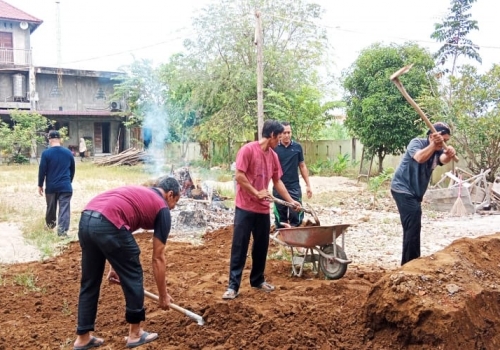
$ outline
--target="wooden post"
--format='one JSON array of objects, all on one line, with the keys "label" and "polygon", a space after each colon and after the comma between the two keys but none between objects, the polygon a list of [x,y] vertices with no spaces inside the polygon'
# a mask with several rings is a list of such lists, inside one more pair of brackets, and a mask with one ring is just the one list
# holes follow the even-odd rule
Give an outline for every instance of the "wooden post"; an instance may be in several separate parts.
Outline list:
[{"label": "wooden post", "polygon": [[256,19],[255,42],[256,47],[257,45],[257,101],[258,133],[257,132],[259,141],[262,137],[262,130],[264,122],[263,94],[263,46],[262,39],[263,39],[261,15],[260,11],[256,11],[255,15]]}]

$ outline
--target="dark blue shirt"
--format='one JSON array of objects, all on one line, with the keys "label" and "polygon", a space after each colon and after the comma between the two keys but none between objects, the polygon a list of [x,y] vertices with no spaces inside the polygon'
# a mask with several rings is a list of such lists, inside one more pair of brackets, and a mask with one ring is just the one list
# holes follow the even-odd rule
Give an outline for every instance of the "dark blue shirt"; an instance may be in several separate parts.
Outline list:
[{"label": "dark blue shirt", "polygon": [[425,163],[419,163],[413,158],[416,152],[427,147],[430,143],[428,139],[416,138],[411,140],[401,162],[394,175],[391,184],[391,190],[396,192],[409,194],[414,196],[421,202],[430,181],[433,170],[439,165],[444,165],[438,160],[443,151],[436,151]]},{"label": "dark blue shirt", "polygon": [[55,146],[49,148],[42,152],[39,168],[38,177],[38,186],[42,188],[45,180],[45,193],[72,192],[72,182],[75,172],[75,163],[73,154],[67,149],[61,146]]},{"label": "dark blue shirt", "polygon": [[282,168],[283,174],[281,179],[288,191],[300,189],[299,174],[298,168],[300,163],[304,162],[303,150],[300,144],[296,142],[292,141],[288,146],[284,146],[281,142],[273,149],[277,154]]}]

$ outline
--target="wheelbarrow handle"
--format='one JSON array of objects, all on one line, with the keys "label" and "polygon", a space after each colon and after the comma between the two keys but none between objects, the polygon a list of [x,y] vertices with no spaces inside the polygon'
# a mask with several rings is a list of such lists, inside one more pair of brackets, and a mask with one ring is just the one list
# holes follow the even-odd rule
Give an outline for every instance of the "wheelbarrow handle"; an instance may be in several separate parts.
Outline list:
[{"label": "wheelbarrow handle", "polygon": [[[277,198],[273,196],[271,196],[273,202],[277,203],[278,204],[292,208],[293,208],[297,207],[295,205],[291,203]],[[311,210],[303,207],[302,205],[300,211],[303,211],[309,214],[313,214]]]},{"label": "wheelbarrow handle", "polygon": [[[300,211],[302,211],[312,215],[313,216],[316,223],[319,227],[321,225],[318,217],[314,210],[306,208],[305,209],[302,205]],[[271,195],[271,199],[276,203],[282,205],[292,208],[293,208],[297,207],[291,203],[277,198]]]}]

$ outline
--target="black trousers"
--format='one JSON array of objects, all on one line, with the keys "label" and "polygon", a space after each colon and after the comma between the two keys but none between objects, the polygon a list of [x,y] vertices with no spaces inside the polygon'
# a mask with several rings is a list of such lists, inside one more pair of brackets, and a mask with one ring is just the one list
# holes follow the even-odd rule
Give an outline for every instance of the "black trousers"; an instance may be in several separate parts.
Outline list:
[{"label": "black trousers", "polygon": [[251,212],[236,207],[235,210],[233,239],[232,243],[230,263],[229,283],[228,288],[238,291],[241,283],[242,273],[245,265],[251,233],[253,237],[253,242],[251,255],[252,259],[252,266],[250,274],[250,286],[255,287],[260,286],[265,280],[264,274],[269,243],[270,219],[270,215]]},{"label": "black trousers", "polygon": [[106,260],[108,260],[120,278],[122,290],[124,294],[126,303],[125,318],[128,323],[135,324],[145,320],[143,280],[143,272],[140,260],[140,249],[131,232],[124,228],[118,229],[101,214],[93,211],[84,211],[81,216],[78,235],[82,253],[81,267],[82,271],[78,308],[78,323],[76,333],[80,335],[94,330],[101,284],[105,267]]},{"label": "black trousers", "polygon": [[[273,211],[275,219],[275,224],[277,228],[283,227],[279,222],[288,223],[295,228],[301,224],[304,217],[304,212],[302,211],[298,212],[286,206],[275,203]],[[302,195],[300,187],[297,189],[287,189],[291,197],[302,204]],[[279,199],[283,199],[275,189],[273,189],[273,196]]]},{"label": "black trousers", "polygon": [[401,265],[403,265],[408,262],[421,256],[420,247],[421,225],[422,210],[421,207],[421,202],[415,197],[409,194],[395,192],[391,190],[391,193],[397,205],[403,229],[403,245]]},{"label": "black trousers", "polygon": [[[70,221],[70,204],[72,196],[72,192],[57,192],[55,193],[45,193],[46,205],[47,203],[46,210],[45,220],[47,227],[52,228],[56,227],[56,222],[58,226],[57,230],[58,235],[65,235],[69,229]],[[57,222],[56,220],[57,206],[59,206],[59,210],[57,218]]]}]

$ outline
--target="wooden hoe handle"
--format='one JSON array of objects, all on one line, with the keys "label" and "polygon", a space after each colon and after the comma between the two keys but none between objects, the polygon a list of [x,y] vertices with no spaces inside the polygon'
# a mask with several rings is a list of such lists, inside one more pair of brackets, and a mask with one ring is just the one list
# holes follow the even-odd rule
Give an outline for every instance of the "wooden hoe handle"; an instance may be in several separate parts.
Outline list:
[{"label": "wooden hoe handle", "polygon": [[[418,105],[411,97],[407,92],[403,86],[399,79],[399,75],[403,74],[411,68],[411,66],[407,66],[392,75],[390,79],[396,86],[401,93],[409,103],[417,112],[421,118],[425,123],[432,133],[437,133],[433,125]],[[443,146],[445,150],[449,147],[443,141]],[[455,155],[453,159],[454,161],[458,162],[459,158]]]}]

